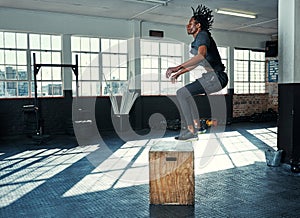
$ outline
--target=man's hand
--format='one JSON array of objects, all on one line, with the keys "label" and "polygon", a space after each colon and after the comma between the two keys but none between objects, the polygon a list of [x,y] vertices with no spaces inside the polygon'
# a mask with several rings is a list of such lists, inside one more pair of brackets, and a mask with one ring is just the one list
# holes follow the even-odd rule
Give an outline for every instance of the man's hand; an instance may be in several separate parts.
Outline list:
[{"label": "man's hand", "polygon": [[181,75],[178,71],[177,73],[176,73],[172,75],[171,76],[171,81],[174,85],[175,82],[177,82],[178,77]]},{"label": "man's hand", "polygon": [[171,78],[169,77],[173,74],[171,73],[175,73],[181,69],[181,66],[176,66],[178,67],[171,67],[167,69],[166,74],[166,78]]}]

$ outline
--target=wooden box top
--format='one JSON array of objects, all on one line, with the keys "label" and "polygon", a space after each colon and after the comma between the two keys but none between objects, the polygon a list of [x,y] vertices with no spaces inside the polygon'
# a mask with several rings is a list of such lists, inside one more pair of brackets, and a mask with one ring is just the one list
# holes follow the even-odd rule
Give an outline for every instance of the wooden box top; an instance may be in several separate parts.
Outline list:
[{"label": "wooden box top", "polygon": [[157,143],[153,144],[151,148],[150,147],[150,152],[155,152],[162,151],[160,152],[167,151],[184,152],[192,152],[193,150],[193,146],[192,142],[187,142],[175,140],[171,140],[165,141],[161,140],[163,141],[158,141]]}]

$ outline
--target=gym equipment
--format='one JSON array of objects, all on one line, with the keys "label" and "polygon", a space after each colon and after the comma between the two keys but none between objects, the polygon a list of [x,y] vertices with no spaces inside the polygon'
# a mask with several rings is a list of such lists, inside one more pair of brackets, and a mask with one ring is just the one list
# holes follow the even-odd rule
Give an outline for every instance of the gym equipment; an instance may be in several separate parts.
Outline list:
[{"label": "gym equipment", "polygon": [[76,80],[76,99],[78,96],[78,87],[79,89],[78,82],[78,55],[75,56],[75,65],[69,64],[37,64],[36,61],[36,55],[37,54],[33,53],[33,58],[34,78],[34,105],[33,105],[35,113],[36,125],[35,136],[33,137],[37,138],[42,139],[43,129],[42,131],[41,118],[41,111],[39,107],[38,97],[37,90],[37,75],[41,67],[68,67],[72,69],[74,74],[75,74]]},{"label": "gym equipment", "polygon": [[192,142],[184,142],[176,140],[176,141],[171,140],[169,141],[159,141],[152,146],[149,151],[149,190],[150,204],[159,205],[161,204],[166,205],[194,205],[195,201],[195,184],[194,161],[194,152]]}]

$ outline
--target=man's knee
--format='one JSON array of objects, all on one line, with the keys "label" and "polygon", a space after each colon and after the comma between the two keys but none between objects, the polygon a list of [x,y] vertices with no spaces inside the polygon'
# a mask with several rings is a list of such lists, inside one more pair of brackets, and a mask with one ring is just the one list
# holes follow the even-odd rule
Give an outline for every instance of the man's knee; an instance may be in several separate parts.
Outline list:
[{"label": "man's knee", "polygon": [[184,99],[190,97],[188,96],[192,96],[191,95],[188,90],[184,87],[181,88],[176,91],[176,94],[177,98]]}]

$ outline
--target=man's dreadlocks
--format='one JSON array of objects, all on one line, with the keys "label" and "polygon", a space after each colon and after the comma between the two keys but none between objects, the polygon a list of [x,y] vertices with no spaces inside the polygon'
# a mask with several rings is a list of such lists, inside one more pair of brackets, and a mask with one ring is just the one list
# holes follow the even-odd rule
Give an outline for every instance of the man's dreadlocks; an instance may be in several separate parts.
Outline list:
[{"label": "man's dreadlocks", "polygon": [[197,6],[196,11],[192,6],[193,14],[192,19],[193,17],[196,21],[197,22],[201,24],[201,29],[203,30],[207,30],[207,31],[211,30],[212,25],[214,21],[212,13],[212,10],[211,10],[207,7],[201,4],[202,5],[198,5],[198,8]]}]

